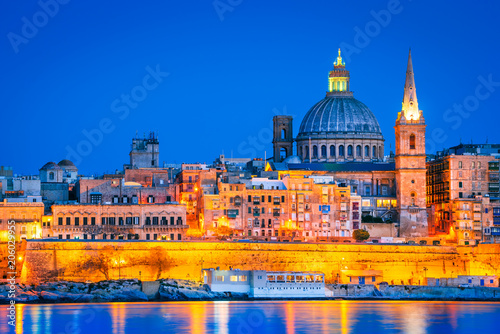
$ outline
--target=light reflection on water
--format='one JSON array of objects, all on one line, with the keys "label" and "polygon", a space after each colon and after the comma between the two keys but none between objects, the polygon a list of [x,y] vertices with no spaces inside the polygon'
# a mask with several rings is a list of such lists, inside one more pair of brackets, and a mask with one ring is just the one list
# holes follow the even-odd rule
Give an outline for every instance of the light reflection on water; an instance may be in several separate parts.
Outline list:
[{"label": "light reflection on water", "polygon": [[6,325],[7,305],[0,305],[0,332],[45,334],[43,333],[89,333],[93,334],[108,333],[118,334],[129,333],[158,333],[162,332],[203,334],[208,333],[228,334],[233,333],[251,334],[282,333],[290,334],[303,333],[409,333],[413,334],[430,333],[466,333],[484,331],[496,332],[500,311],[500,303],[458,302],[374,301],[278,301],[226,302],[217,302],[122,303],[90,304],[16,305],[16,328]]}]

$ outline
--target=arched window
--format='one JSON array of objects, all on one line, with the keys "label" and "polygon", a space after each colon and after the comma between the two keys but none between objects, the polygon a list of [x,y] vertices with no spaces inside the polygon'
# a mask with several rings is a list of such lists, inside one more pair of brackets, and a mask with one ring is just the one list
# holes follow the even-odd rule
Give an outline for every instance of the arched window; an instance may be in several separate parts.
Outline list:
[{"label": "arched window", "polygon": [[345,156],[344,147],[345,146],[341,145],[340,144],[338,154],[340,157],[344,157]]},{"label": "arched window", "polygon": [[313,145],[313,153],[312,158],[317,158],[318,156],[318,149],[316,145]]},{"label": "arched window", "polygon": [[373,146],[372,151],[372,156],[373,158],[377,158],[376,150],[376,146]]},{"label": "arched window", "polygon": [[353,149],[352,145],[348,145],[347,151],[347,155],[350,156],[354,155],[353,154]]},{"label": "arched window", "polygon": [[413,134],[411,134],[409,139],[409,143],[410,149],[415,149],[415,135]]},{"label": "arched window", "polygon": [[54,180],[54,172],[50,172],[49,175],[49,180]]},{"label": "arched window", "polygon": [[414,206],[415,206],[416,195],[413,191],[411,194],[411,205]]},{"label": "arched window", "polygon": [[301,158],[305,158],[303,156],[303,148],[301,145],[299,148],[299,155]]},{"label": "arched window", "polygon": [[362,150],[360,145],[357,145],[356,148],[356,155],[357,157],[361,157],[361,154]]},{"label": "arched window", "polygon": [[336,146],[332,145],[330,147],[330,156],[333,157],[335,156],[335,147]]},{"label": "arched window", "polygon": [[369,157],[369,146],[367,145],[366,144],[365,149],[364,156],[367,157]]},{"label": "arched window", "polygon": [[281,139],[286,139],[286,131],[287,130],[283,129],[281,131]]},{"label": "arched window", "polygon": [[383,159],[383,153],[382,146],[379,146],[378,152],[380,160],[381,159]]},{"label": "arched window", "polygon": [[287,156],[287,149],[285,148],[280,148],[280,160],[283,161]]},{"label": "arched window", "polygon": [[309,157],[309,146],[305,146],[305,158],[308,159]]},{"label": "arched window", "polygon": [[321,148],[321,156],[322,158],[326,158],[327,156],[327,149],[326,145],[322,145]]}]

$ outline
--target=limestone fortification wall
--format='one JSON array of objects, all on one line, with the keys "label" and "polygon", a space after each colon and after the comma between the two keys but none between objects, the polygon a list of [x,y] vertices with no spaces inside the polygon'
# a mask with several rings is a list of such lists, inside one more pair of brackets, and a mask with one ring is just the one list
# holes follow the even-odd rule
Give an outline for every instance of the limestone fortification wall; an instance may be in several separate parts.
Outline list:
[{"label": "limestone fortification wall", "polygon": [[[320,271],[326,274],[326,282],[333,282],[339,273],[342,283],[348,283],[347,270],[370,269],[383,271],[383,281],[395,284],[408,283],[411,278],[413,284],[423,284],[425,277],[453,277],[470,274],[475,275],[500,274],[499,257],[500,245],[481,245],[476,247],[420,246],[398,245],[334,244],[256,243],[188,242],[58,241],[28,241],[26,248],[25,260],[22,272],[22,280],[26,282],[41,280],[67,280],[80,281],[91,280],[96,281],[105,279],[105,272],[109,279],[128,278],[138,278],[142,280],[154,280],[158,278],[201,279],[201,268],[216,268],[227,269],[231,267],[246,270],[254,269],[298,271]],[[96,261],[101,266],[96,268]]]}]

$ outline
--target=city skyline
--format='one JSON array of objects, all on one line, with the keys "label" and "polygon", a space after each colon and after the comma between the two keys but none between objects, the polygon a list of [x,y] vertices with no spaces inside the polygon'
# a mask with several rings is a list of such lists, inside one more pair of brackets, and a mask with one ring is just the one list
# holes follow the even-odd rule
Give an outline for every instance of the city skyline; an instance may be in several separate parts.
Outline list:
[{"label": "city skyline", "polygon": [[[363,5],[356,10],[337,4],[335,9],[350,15],[331,18],[320,5],[304,8],[271,4],[263,11],[261,6],[244,2],[225,10],[208,3],[202,10],[187,12],[183,4],[163,4],[157,15],[152,13],[153,4],[138,8],[138,17],[133,29],[123,30],[130,5],[115,9],[116,28],[110,28],[109,16],[101,16],[91,10],[90,5],[61,4],[45,25],[40,25],[35,36],[21,43],[12,36],[23,36],[23,16],[30,21],[42,8],[36,3],[15,8],[4,26],[5,39],[3,47],[11,64],[2,88],[6,95],[4,119],[8,124],[25,124],[25,131],[43,138],[35,140],[30,136],[20,136],[17,127],[7,127],[5,136],[17,139],[1,147],[2,165],[12,166],[16,174],[34,174],[48,161],[57,161],[67,158],[68,150],[77,150],[79,143],[87,139],[84,133],[103,127],[109,131],[91,145],[90,151],[77,166],[83,174],[118,170],[128,159],[129,139],[138,133],[157,131],[162,145],[160,160],[171,163],[192,162],[211,162],[220,154],[237,157],[272,157],[272,117],[276,114],[293,114],[296,137],[300,120],[327,89],[326,76],[333,66],[338,47],[342,48],[346,66],[351,72],[351,89],[373,112],[378,119],[385,139],[385,154],[394,149],[393,125],[401,106],[408,47],[412,47],[420,107],[425,113],[427,128],[427,154],[462,143],[500,142],[494,130],[494,122],[484,122],[484,117],[492,115],[499,98],[496,92],[498,70],[495,66],[493,38],[495,20],[481,20],[481,16],[493,15],[495,4],[480,4],[472,8],[457,4],[451,16],[434,15],[446,9],[434,4],[432,18],[425,2],[390,1]],[[79,10],[95,19],[96,26],[88,29],[88,36],[80,32],[76,19]],[[147,96],[135,105],[122,100],[122,94],[146,92]],[[473,24],[462,27],[456,18],[465,16],[469,11]],[[462,115],[454,112],[454,103],[471,105]],[[436,31],[448,32],[449,43],[442,43]],[[415,16],[427,21],[425,26],[415,29]],[[475,38],[462,42],[466,32],[474,33]],[[253,28],[248,22],[257,18],[260,25]],[[294,27],[294,20],[300,18],[301,27]],[[105,43],[110,40],[116,41],[113,48]],[[185,28],[182,34],[174,34],[180,27]],[[152,78],[140,89],[148,75]],[[139,15],[146,12],[152,17],[148,18]],[[324,3],[325,8],[332,9],[333,5]],[[34,58],[42,50],[48,52]],[[333,26],[333,35],[327,28]]]}]

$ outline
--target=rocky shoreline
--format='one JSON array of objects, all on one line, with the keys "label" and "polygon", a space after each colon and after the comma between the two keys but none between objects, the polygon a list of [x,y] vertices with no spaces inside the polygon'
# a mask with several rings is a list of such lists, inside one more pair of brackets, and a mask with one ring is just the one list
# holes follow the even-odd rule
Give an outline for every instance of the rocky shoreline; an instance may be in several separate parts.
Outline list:
[{"label": "rocky shoreline", "polygon": [[[123,279],[97,282],[93,283],[70,282],[64,281],[46,283],[36,286],[15,284],[15,302],[22,304],[71,303],[131,302],[166,301],[211,301],[226,300],[230,301],[243,300],[257,300],[245,294],[229,294],[210,291],[209,287],[193,281],[174,279],[163,279],[153,282],[142,282],[136,279]],[[428,300],[451,301],[500,301],[500,288],[473,287],[469,288],[417,286],[407,286],[401,285],[376,287],[372,285],[338,284],[326,285],[326,300],[338,299],[353,300]],[[8,284],[0,284],[0,304],[10,304],[9,294],[12,286]],[[282,299],[272,298],[276,300]]]},{"label": "rocky shoreline", "polygon": [[[208,287],[192,281],[168,279],[157,280],[159,286],[154,293],[148,293],[143,291],[143,283],[136,279],[130,280],[118,280],[102,281],[94,283],[69,282],[65,281],[46,283],[36,286],[20,284],[15,284],[15,295],[14,299],[16,303],[83,303],[106,302],[132,302],[165,301],[210,300],[220,300],[247,299],[247,296],[242,294],[230,295],[210,291]],[[12,286],[7,284],[0,284],[0,304],[6,304],[10,303],[9,292]]]}]

